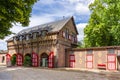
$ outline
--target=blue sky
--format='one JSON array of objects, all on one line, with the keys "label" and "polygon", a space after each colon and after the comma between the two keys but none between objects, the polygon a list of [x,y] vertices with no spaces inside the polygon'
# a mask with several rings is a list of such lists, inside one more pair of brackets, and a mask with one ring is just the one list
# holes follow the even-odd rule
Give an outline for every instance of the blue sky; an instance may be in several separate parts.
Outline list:
[{"label": "blue sky", "polygon": [[[33,26],[42,24],[53,21],[59,20],[63,18],[63,16],[66,17],[73,16],[75,20],[76,25],[79,33],[78,38],[78,40],[83,40],[84,35],[83,30],[84,28],[87,24],[90,17],[90,11],[88,7],[90,3],[91,3],[95,0],[39,0],[38,2],[34,4],[32,13],[31,14],[30,21],[29,28],[30,27],[34,27]],[[11,36],[7,36],[4,40],[0,40],[0,50],[6,50],[7,48],[7,43],[4,41],[6,40],[13,36],[14,35],[9,35]],[[17,33],[21,30],[27,28],[29,27],[27,27],[21,27],[21,25],[19,24],[15,25],[14,26],[14,27],[10,29],[12,31],[16,33]]]}]

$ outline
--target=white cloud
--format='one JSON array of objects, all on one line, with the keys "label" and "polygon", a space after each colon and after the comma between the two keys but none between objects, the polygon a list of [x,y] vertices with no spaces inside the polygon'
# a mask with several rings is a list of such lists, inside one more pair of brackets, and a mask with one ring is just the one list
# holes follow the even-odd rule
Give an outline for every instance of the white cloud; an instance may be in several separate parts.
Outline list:
[{"label": "white cloud", "polygon": [[78,41],[79,41],[83,40],[84,36],[84,28],[86,27],[87,23],[80,23],[76,25],[79,35],[78,36]]},{"label": "white cloud", "polygon": [[88,7],[89,6],[85,6],[87,5],[81,3],[77,3],[75,7],[76,13],[82,15],[90,15],[90,11]]}]

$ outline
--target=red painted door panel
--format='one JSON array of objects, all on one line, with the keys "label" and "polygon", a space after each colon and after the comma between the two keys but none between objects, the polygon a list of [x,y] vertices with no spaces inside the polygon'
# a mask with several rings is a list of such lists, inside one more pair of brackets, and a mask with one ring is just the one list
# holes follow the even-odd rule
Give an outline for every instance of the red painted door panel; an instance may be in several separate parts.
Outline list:
[{"label": "red painted door panel", "polygon": [[32,66],[37,67],[38,65],[38,54],[34,53],[32,53]]},{"label": "red painted door panel", "polygon": [[70,67],[73,68],[75,67],[75,55],[73,54],[69,56],[70,58],[69,59]]},{"label": "red painted door panel", "polygon": [[116,54],[108,54],[107,57],[107,66],[108,70],[116,70]]},{"label": "red painted door panel", "polygon": [[23,58],[22,54],[19,54],[18,52],[17,56],[17,60],[16,63],[17,61],[17,66],[22,66],[23,64]]},{"label": "red painted door panel", "polygon": [[93,68],[93,54],[87,54],[86,57],[86,68],[90,68],[89,69]]},{"label": "red painted door panel", "polygon": [[11,55],[10,54],[6,54],[6,64],[7,66],[11,66]]},{"label": "red painted door panel", "polygon": [[48,66],[49,68],[53,68],[54,66],[54,53],[52,52],[50,52],[48,62]]}]

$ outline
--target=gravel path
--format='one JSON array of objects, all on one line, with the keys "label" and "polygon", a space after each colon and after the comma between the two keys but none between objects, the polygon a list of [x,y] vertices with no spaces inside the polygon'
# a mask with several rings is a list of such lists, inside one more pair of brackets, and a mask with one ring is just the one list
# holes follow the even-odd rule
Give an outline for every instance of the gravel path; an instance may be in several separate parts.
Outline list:
[{"label": "gravel path", "polygon": [[0,67],[0,80],[120,80],[120,75],[119,77],[120,73],[119,72],[115,73],[97,73],[80,71],[74,72],[76,71],[66,71],[54,70],[46,69],[26,68],[21,67],[11,68],[5,68],[1,67],[3,68]]}]

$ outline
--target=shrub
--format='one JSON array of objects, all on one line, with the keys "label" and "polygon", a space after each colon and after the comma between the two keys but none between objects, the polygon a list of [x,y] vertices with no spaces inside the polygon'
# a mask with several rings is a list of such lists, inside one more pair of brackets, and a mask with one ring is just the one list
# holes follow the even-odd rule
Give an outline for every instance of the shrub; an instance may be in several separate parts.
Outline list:
[{"label": "shrub", "polygon": [[24,66],[32,66],[32,61],[30,56],[25,56],[24,59],[24,64],[23,62]]},{"label": "shrub", "polygon": [[16,64],[16,55],[13,55],[11,59],[11,63],[14,67]]}]

